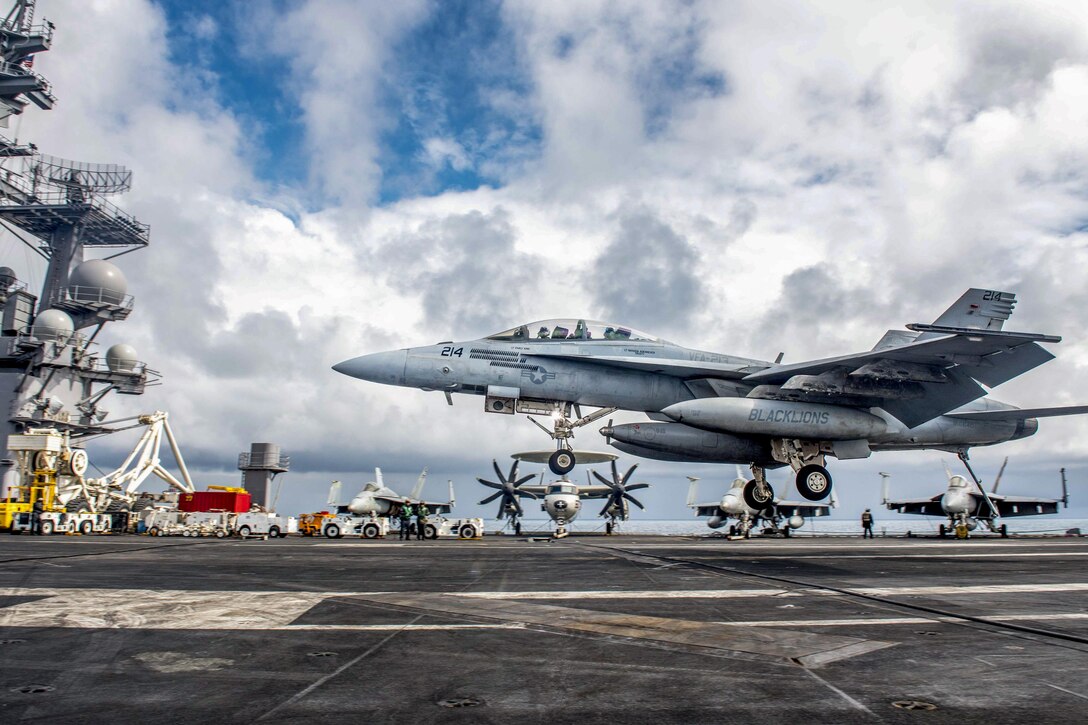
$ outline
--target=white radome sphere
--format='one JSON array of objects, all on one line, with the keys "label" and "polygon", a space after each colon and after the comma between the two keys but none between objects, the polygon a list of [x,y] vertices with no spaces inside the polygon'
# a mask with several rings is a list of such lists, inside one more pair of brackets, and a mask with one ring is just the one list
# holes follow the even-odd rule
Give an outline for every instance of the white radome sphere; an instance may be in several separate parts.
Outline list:
[{"label": "white radome sphere", "polygon": [[49,341],[67,342],[75,330],[72,319],[64,311],[55,309],[46,309],[36,317],[31,329],[32,336],[40,340]]},{"label": "white radome sphere", "polygon": [[126,344],[120,343],[112,346],[107,350],[106,357],[107,365],[110,371],[115,372],[133,372],[138,361],[137,354],[134,348]]},{"label": "white radome sphere", "polygon": [[111,263],[103,260],[89,260],[77,266],[70,274],[69,285],[73,287],[72,296],[78,301],[101,301],[118,305],[122,302],[127,292],[127,280],[119,268]]}]

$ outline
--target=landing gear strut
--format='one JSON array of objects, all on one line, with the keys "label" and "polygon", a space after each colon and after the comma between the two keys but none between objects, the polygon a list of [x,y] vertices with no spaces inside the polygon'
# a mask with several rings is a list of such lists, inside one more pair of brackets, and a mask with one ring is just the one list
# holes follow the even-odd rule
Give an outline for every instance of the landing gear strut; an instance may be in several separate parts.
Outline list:
[{"label": "landing gear strut", "polygon": [[[574,437],[574,429],[585,425],[615,412],[618,408],[603,408],[573,421],[569,416],[571,407],[569,403],[556,403],[552,413],[553,425],[553,430],[550,430],[530,416],[527,416],[530,421],[545,432],[556,442],[557,450],[549,459],[548,466],[555,475],[564,475],[574,468],[576,464],[576,456],[570,445],[570,439]],[[575,409],[580,412],[576,404]]]},{"label": "landing gear strut", "polygon": [[991,532],[1000,533],[1003,537],[1007,537],[1007,527],[1003,524],[999,529],[995,523],[1000,514],[980,480],[975,473],[969,462],[969,456],[968,449],[964,448],[957,451],[957,455],[963,463],[975,484],[979,493],[984,500],[988,511],[988,516],[982,516],[980,511],[978,517],[980,520],[984,520]]},{"label": "landing gear strut", "polygon": [[825,465],[824,445],[816,442],[793,439],[774,439],[771,443],[772,455],[776,461],[790,465],[796,473],[796,486],[801,496],[810,501],[819,501],[829,497],[832,487],[832,478]]}]

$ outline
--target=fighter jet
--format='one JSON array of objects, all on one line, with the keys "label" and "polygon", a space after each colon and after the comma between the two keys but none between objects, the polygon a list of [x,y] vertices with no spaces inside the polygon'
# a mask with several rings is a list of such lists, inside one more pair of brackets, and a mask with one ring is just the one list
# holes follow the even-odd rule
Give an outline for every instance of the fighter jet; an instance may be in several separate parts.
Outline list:
[{"label": "fighter jet", "polygon": [[951,530],[960,538],[965,538],[982,523],[990,530],[1004,537],[1008,536],[1006,524],[997,525],[997,517],[1012,517],[1057,514],[1059,503],[1067,507],[1068,497],[1064,467],[1060,470],[1061,478],[1062,496],[1058,499],[998,495],[997,490],[1008,461],[1007,457],[999,470],[990,492],[961,476],[948,474],[948,488],[944,493],[928,498],[900,500],[889,500],[888,487],[890,474],[880,472],[884,484],[883,503],[888,509],[903,514],[912,514],[930,516],[948,516],[950,526],[940,525],[938,531],[940,536],[945,536]]},{"label": "fighter jet", "polygon": [[[432,513],[449,513],[453,504],[453,493],[452,482],[450,482],[450,500],[446,502],[421,502],[420,497],[427,477],[427,468],[423,469],[409,496],[402,496],[385,485],[380,467],[375,469],[375,480],[365,484],[363,489],[353,497],[347,505],[337,507],[344,513],[359,515],[370,515],[384,516],[396,513],[403,504],[425,503]],[[336,505],[341,485],[339,481],[333,481],[328,500],[331,505]]]},{"label": "fighter jet", "polygon": [[733,521],[728,530],[729,537],[740,536],[748,538],[752,530],[765,522],[765,533],[776,533],[788,538],[791,531],[803,526],[806,518],[829,516],[832,506],[802,501],[789,501],[778,499],[760,509],[751,508],[746,502],[742,493],[749,482],[738,469],[737,476],[730,488],[719,501],[696,503],[697,484],[700,479],[688,476],[690,483],[687,504],[698,517],[707,517],[707,526],[713,529],[722,528],[729,521]]},{"label": "fighter jet", "polygon": [[[751,508],[762,509],[775,498],[764,470],[789,464],[802,497],[816,502],[829,496],[833,482],[825,463],[828,455],[843,460],[868,457],[873,451],[935,448],[957,452],[966,464],[968,448],[1019,439],[1035,434],[1040,417],[1087,413],[1088,406],[1020,409],[985,397],[987,387],[993,388],[1054,358],[1042,345],[1060,342],[1058,336],[1002,330],[1017,300],[1013,293],[971,288],[931,324],[914,324],[886,333],[871,351],[801,363],[788,364],[689,349],[627,327],[580,319],[544,321],[520,325],[475,341],[451,342],[361,356],[336,364],[334,370],[363,380],[443,392],[451,405],[453,393],[483,396],[486,413],[552,416],[550,435],[557,445],[548,465],[558,475],[570,471],[579,456],[569,443],[576,429],[620,409],[648,413],[652,422],[605,426],[600,432],[613,447],[634,455],[672,461],[739,463],[751,465],[753,477],[743,491]],[[601,409],[583,416],[581,406],[593,406]]]}]

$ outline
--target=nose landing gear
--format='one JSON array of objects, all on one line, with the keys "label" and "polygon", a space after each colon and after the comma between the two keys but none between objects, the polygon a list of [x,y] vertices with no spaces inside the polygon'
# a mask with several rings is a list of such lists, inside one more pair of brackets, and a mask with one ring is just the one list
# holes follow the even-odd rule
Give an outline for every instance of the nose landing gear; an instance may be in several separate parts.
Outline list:
[{"label": "nose landing gear", "polygon": [[[571,403],[556,403],[551,415],[554,429],[550,430],[531,416],[526,416],[529,420],[552,438],[556,443],[557,450],[551,456],[548,461],[549,468],[555,475],[564,475],[572,470],[577,462],[577,457],[571,446],[570,441],[574,436],[574,429],[583,426],[615,412],[618,408],[603,408],[574,420],[570,419]],[[575,404],[574,409],[580,413],[580,409]]]}]

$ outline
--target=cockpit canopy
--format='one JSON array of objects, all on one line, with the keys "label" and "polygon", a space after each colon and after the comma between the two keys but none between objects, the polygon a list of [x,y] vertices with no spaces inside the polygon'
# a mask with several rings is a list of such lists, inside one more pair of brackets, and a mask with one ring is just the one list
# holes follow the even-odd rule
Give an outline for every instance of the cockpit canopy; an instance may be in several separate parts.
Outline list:
[{"label": "cockpit canopy", "polygon": [[577,490],[575,486],[571,484],[553,484],[547,487],[547,495],[564,494],[576,494]]},{"label": "cockpit canopy", "polygon": [[486,339],[509,341],[556,341],[560,340],[664,342],[661,339],[624,326],[589,320],[571,318],[544,320],[525,324],[490,336]]},{"label": "cockpit canopy", "polygon": [[967,488],[967,483],[966,479],[962,476],[956,475],[950,476],[949,483],[951,488]]}]

